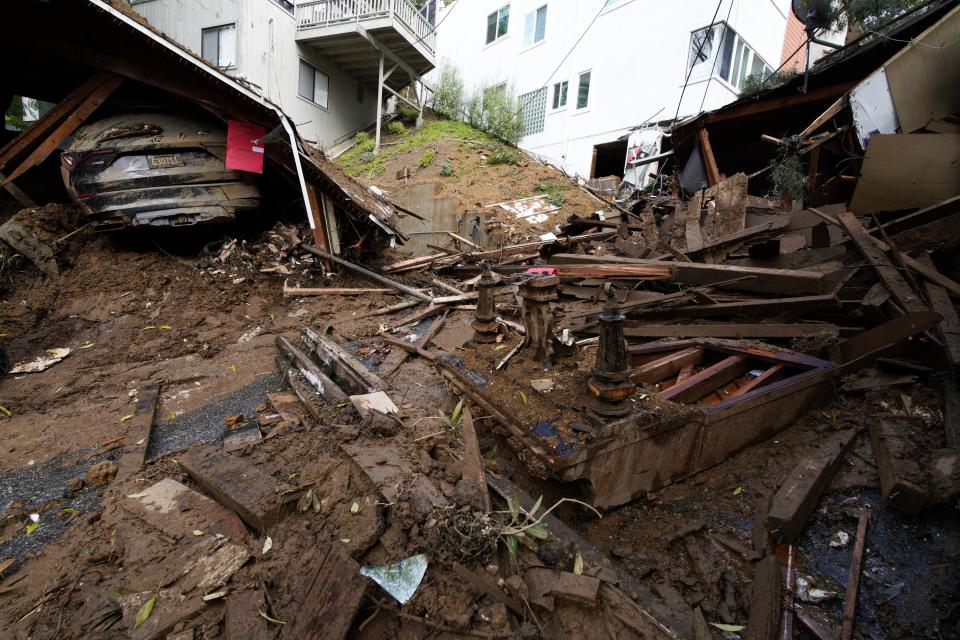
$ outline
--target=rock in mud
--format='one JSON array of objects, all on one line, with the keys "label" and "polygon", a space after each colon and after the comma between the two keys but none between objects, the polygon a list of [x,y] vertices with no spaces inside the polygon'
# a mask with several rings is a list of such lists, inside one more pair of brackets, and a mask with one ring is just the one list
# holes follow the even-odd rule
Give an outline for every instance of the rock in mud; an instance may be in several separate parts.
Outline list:
[{"label": "rock in mud", "polygon": [[112,461],[106,460],[93,465],[88,469],[85,480],[87,485],[94,486],[104,486],[110,483],[115,477],[118,471],[118,466]]}]

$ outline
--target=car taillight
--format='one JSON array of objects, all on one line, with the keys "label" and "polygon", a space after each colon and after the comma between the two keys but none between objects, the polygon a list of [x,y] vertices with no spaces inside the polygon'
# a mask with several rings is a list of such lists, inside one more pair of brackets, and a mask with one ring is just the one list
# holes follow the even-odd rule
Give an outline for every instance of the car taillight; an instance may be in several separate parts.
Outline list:
[{"label": "car taillight", "polygon": [[62,163],[67,169],[71,169],[75,167],[78,161],[78,156],[74,153],[63,153],[61,156]]},{"label": "car taillight", "polygon": [[83,200],[91,198],[91,197],[96,194],[90,193],[82,193],[77,195],[78,200]]}]

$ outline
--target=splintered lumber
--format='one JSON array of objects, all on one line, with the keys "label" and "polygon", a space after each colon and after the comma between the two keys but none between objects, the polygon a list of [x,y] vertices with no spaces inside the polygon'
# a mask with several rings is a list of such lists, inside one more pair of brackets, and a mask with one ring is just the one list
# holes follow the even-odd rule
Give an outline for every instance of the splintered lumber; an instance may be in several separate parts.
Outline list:
[{"label": "splintered lumber", "polygon": [[720,180],[719,170],[713,152],[707,129],[703,127],[697,130],[697,134],[700,150],[704,164],[708,183],[711,186],[716,185]]},{"label": "splintered lumber", "polygon": [[781,577],[780,564],[775,555],[770,555],[761,560],[756,566],[750,593],[750,606],[748,622],[744,638],[748,640],[770,640],[775,637],[780,621]]},{"label": "splintered lumber", "polygon": [[787,226],[789,219],[785,217],[749,227],[713,239],[703,244],[698,250],[689,250],[685,253],[695,255],[722,248],[733,249],[739,244],[781,231]]},{"label": "splintered lumber", "polygon": [[124,510],[173,539],[190,539],[194,530],[201,530],[212,536],[218,534],[235,541],[241,540],[248,535],[244,524],[234,512],[225,508],[213,500],[170,478],[166,478],[138,493],[136,498],[124,498],[121,503]]},{"label": "splintered lumber", "polygon": [[925,476],[915,457],[915,448],[916,438],[911,432],[912,420],[904,417],[885,417],[870,422],[869,430],[880,479],[881,490],[885,500],[898,509],[910,515],[917,515],[925,506],[929,497]]},{"label": "splintered lumber", "polygon": [[[825,335],[835,337],[839,336],[839,326],[831,324],[705,324],[679,325],[661,325],[639,324],[633,327],[629,322],[624,329],[624,335],[628,337],[649,338],[674,337],[679,338],[698,338],[705,337],[739,339],[770,338],[788,338]],[[585,331],[589,333],[598,333],[600,329],[592,328]],[[722,303],[710,307],[714,309]],[[734,310],[730,315],[738,313]]]},{"label": "splintered lumber", "polygon": [[798,138],[802,140],[807,138],[828,121],[837,115],[843,110],[847,103],[847,94],[844,94],[833,103],[819,116],[798,135]]},{"label": "splintered lumber", "polygon": [[390,287],[427,302],[431,302],[431,297],[418,290],[403,284],[394,281],[380,274],[367,269],[334,255],[321,250],[306,244],[302,244],[301,248],[322,258],[325,258],[384,284]]},{"label": "splintered lumber", "polygon": [[357,394],[370,393],[389,390],[389,385],[372,372],[344,348],[334,341],[318,334],[308,327],[302,327],[301,332],[301,337],[320,359],[340,377],[346,380],[352,391]]},{"label": "splintered lumber", "polygon": [[909,338],[936,326],[942,319],[941,314],[931,311],[924,311],[902,315],[840,343],[838,346],[845,373],[870,365],[888,349]]},{"label": "splintered lumber", "polygon": [[[668,279],[682,284],[700,286],[712,285],[732,289],[752,292],[777,294],[790,296],[825,293],[830,287],[829,277],[821,272],[696,263],[666,262],[654,260],[621,258],[614,256],[595,256],[571,254],[556,254],[550,258],[550,265],[558,269],[560,277],[591,277],[604,278],[629,277],[649,279]],[[619,276],[616,269],[596,270],[592,276],[589,270],[580,271],[571,269],[570,265],[597,267],[624,267]],[[635,275],[628,276],[631,267],[636,267]]]},{"label": "splintered lumber", "polygon": [[384,273],[398,273],[429,266],[436,261],[453,255],[457,257],[463,254],[456,252],[443,252],[445,253],[421,256],[400,261],[387,266],[382,269]]},{"label": "splintered lumber", "polygon": [[[960,365],[960,320],[947,292],[944,288],[930,282],[924,282],[924,288],[933,311],[940,314],[943,318],[939,323],[937,332],[944,344],[946,356],[951,367],[957,369]],[[928,267],[933,268],[929,263]]]},{"label": "splintered lumber", "polygon": [[350,296],[374,294],[397,295],[403,293],[398,290],[390,288],[309,288],[289,287],[284,284],[283,291],[283,296]]},{"label": "splintered lumber", "polygon": [[300,371],[317,393],[326,401],[334,404],[345,401],[347,397],[346,393],[331,380],[313,361],[288,339],[283,336],[277,336],[276,345],[292,362]]},{"label": "splintered lumber", "polygon": [[161,383],[147,385],[139,391],[133,417],[130,421],[128,435],[126,439],[129,443],[120,459],[118,477],[122,480],[130,477],[139,471],[143,466],[149,443],[160,391]]},{"label": "splintered lumber", "polygon": [[471,411],[465,402],[462,408],[462,424],[461,435],[464,445],[464,451],[462,477],[468,483],[473,494],[468,499],[474,507],[484,513],[490,513],[492,509],[490,498],[487,488],[483,463],[478,438],[475,430]]},{"label": "splintered lumber", "polygon": [[691,199],[686,214],[684,221],[684,235],[686,246],[686,252],[695,252],[701,250],[703,246],[703,242],[700,223],[702,202],[703,198],[703,192],[702,190],[695,193]]},{"label": "splintered lumber", "polygon": [[838,220],[849,235],[851,239],[873,268],[881,280],[897,302],[906,312],[916,312],[928,310],[921,299],[908,283],[891,261],[877,245],[875,241],[866,231],[853,213],[846,212],[838,215]]},{"label": "splintered lumber", "polygon": [[200,486],[204,491],[225,507],[233,511],[258,532],[262,533],[279,520],[282,507],[281,486],[262,464],[255,464],[248,458],[234,456],[227,452],[207,446],[192,450],[178,460],[179,464]]},{"label": "splintered lumber", "polygon": [[735,379],[744,373],[746,369],[746,356],[739,354],[728,357],[658,394],[659,399],[683,403],[695,401]]},{"label": "splintered lumber", "polygon": [[383,315],[387,315],[402,310],[417,306],[423,302],[420,300],[407,300],[402,302],[377,309],[364,315],[363,317],[373,317]]},{"label": "splintered lumber", "polygon": [[843,617],[840,636],[840,640],[851,640],[853,634],[855,619],[857,593],[860,579],[865,543],[866,532],[871,510],[869,505],[865,505],[862,509],[859,519],[856,539],[848,577],[847,587],[843,612]]},{"label": "splintered lumber", "polygon": [[636,383],[644,383],[651,384],[661,381],[668,377],[677,375],[685,365],[694,364],[700,364],[703,360],[705,350],[701,347],[691,347],[665,356],[635,368],[630,375],[630,380]]},{"label": "splintered lumber", "polygon": [[912,213],[881,224],[880,228],[888,234],[895,234],[921,226],[944,218],[960,211],[960,195],[948,199],[920,209]]},{"label": "splintered lumber", "polygon": [[366,591],[368,582],[359,572],[360,566],[347,554],[345,544],[335,541],[314,547],[312,558],[305,563],[301,560],[298,565],[304,570],[294,572],[295,587],[289,591],[295,595],[287,617],[291,619],[292,625],[290,637],[305,640],[343,640],[349,631]]},{"label": "splintered lumber", "polygon": [[848,431],[835,436],[821,447],[816,453],[801,460],[775,494],[765,520],[765,528],[776,541],[783,543],[795,543],[801,533],[810,515],[815,509],[821,497],[829,485],[840,466],[843,458],[853,441],[856,431]]},{"label": "splintered lumber", "polygon": [[79,103],[76,107],[40,144],[36,146],[26,159],[21,162],[9,175],[3,183],[8,184],[33,167],[39,165],[69,137],[120,85],[123,80],[118,76],[109,76],[101,79],[101,84]]}]

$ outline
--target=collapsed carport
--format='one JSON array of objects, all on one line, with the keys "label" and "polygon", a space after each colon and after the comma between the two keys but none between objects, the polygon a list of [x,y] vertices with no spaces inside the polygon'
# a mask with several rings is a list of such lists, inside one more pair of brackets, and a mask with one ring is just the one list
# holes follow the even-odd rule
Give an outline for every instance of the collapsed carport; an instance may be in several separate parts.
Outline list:
[{"label": "collapsed carport", "polygon": [[7,8],[7,16],[0,26],[0,51],[9,63],[0,68],[0,99],[23,95],[58,104],[32,126],[0,149],[0,184],[25,207],[36,204],[28,190],[17,187],[68,139],[116,91],[138,92],[197,107],[223,121],[237,121],[264,128],[267,133],[261,140],[265,155],[265,173],[289,190],[285,200],[301,209],[311,224],[315,245],[337,255],[346,246],[359,253],[378,250],[390,236],[403,239],[394,226],[399,213],[389,202],[363,188],[315,151],[309,150],[297,135],[289,118],[267,99],[152,30],[123,3],[98,0],[28,0]]}]

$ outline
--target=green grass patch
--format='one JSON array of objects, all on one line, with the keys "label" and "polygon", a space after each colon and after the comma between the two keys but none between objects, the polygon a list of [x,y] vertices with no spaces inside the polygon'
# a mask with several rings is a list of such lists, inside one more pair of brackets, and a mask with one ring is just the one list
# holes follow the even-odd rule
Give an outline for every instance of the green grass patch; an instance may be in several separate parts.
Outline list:
[{"label": "green grass patch", "polygon": [[570,184],[562,184],[558,185],[550,179],[534,186],[534,193],[546,194],[546,200],[554,206],[561,207],[566,202],[566,197],[560,192],[570,188]]},{"label": "green grass patch", "polygon": [[391,145],[382,147],[379,153],[372,157],[364,154],[373,149],[373,140],[369,140],[369,148],[363,148],[358,144],[340,156],[336,160],[349,175],[371,178],[384,172],[387,163],[395,158],[420,149],[433,142],[453,139],[466,140],[491,145],[497,142],[493,137],[462,122],[450,120],[441,120],[427,123],[418,129],[408,131]]}]

